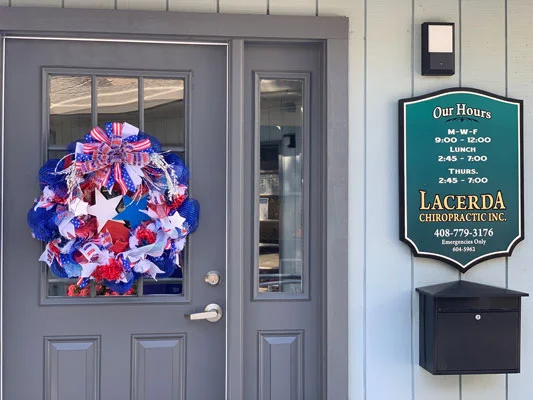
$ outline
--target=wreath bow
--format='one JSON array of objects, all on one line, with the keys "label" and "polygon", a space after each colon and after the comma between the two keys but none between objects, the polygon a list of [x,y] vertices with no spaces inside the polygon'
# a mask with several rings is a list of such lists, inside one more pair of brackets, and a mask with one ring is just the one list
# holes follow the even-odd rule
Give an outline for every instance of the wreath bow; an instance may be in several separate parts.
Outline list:
[{"label": "wreath bow", "polygon": [[77,143],[75,154],[76,170],[82,174],[95,173],[93,181],[99,189],[104,185],[109,189],[113,187],[114,183],[118,184],[123,195],[130,191],[135,192],[142,181],[142,172],[139,170],[150,162],[150,155],[153,151],[150,140],[146,138],[142,139],[138,137],[139,129],[126,123],[105,123],[105,130],[97,126],[92,129],[85,137],[86,143]]}]

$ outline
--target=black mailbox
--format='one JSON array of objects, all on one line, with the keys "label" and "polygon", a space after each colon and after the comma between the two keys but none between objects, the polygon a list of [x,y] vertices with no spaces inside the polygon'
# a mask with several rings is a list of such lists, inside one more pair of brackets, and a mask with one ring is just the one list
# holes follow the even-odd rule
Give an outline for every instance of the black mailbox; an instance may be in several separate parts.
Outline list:
[{"label": "black mailbox", "polygon": [[521,297],[529,294],[521,292],[465,281],[458,281],[419,288],[420,315],[419,364],[434,375],[520,373],[520,337],[521,315]]}]

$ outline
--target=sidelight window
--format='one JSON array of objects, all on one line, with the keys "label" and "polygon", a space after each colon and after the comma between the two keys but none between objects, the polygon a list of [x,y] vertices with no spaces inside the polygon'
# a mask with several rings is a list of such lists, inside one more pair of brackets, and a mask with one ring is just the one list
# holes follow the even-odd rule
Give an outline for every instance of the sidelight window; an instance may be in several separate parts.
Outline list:
[{"label": "sidelight window", "polygon": [[308,142],[308,80],[306,75],[294,74],[275,76],[258,74],[256,84],[257,95],[256,104],[256,175],[256,206],[256,298],[279,298],[279,294],[300,297],[306,294],[308,276],[306,270],[307,252],[307,220],[308,184],[307,180],[308,160],[306,149]]}]

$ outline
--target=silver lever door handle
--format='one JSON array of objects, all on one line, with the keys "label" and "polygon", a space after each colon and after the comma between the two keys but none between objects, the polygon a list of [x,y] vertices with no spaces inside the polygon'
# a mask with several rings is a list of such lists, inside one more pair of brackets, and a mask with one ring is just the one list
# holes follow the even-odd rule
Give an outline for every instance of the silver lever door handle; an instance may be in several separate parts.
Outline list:
[{"label": "silver lever door handle", "polygon": [[223,314],[222,308],[218,304],[212,303],[204,307],[204,312],[188,314],[185,314],[185,317],[192,321],[197,320],[206,320],[210,322],[217,322],[222,318]]}]

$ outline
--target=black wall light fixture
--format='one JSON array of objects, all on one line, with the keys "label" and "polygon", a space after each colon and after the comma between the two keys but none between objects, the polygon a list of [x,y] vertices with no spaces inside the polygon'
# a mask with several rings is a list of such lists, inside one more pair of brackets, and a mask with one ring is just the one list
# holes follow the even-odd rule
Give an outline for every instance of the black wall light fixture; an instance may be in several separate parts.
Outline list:
[{"label": "black wall light fixture", "polygon": [[428,22],[422,23],[422,53],[421,57],[422,65],[422,75],[441,76],[447,76],[454,75],[455,71],[455,56],[454,23]]}]

